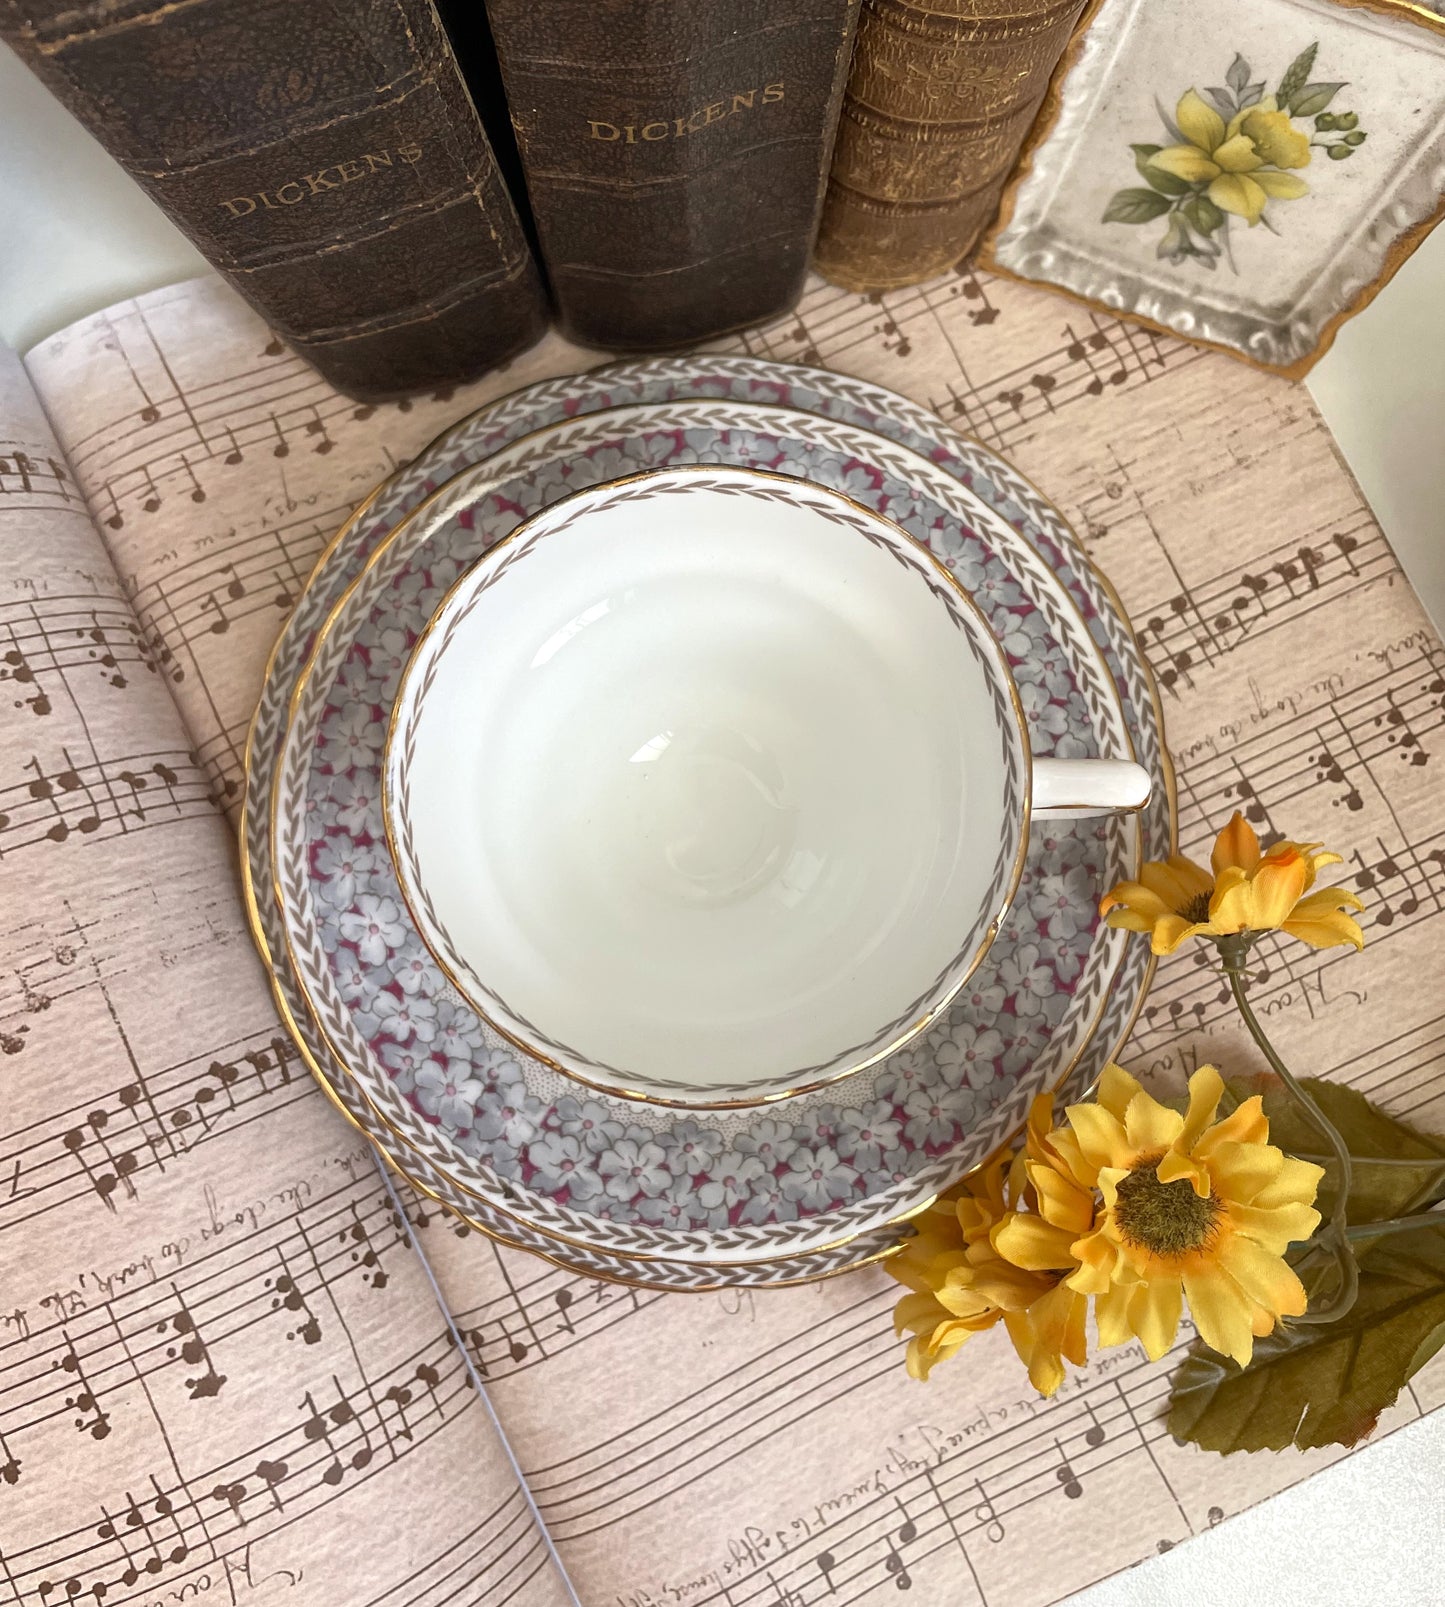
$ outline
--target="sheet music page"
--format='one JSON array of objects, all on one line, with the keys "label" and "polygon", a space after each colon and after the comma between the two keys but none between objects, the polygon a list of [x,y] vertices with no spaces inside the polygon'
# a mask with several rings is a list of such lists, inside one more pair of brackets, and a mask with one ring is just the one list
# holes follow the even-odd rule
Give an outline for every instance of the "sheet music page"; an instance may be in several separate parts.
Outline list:
[{"label": "sheet music page", "polygon": [[440,1607],[457,1602],[552,1607],[568,1598],[370,1150],[332,1111],[279,1025],[238,905],[232,839],[170,697],[168,663],[137,621],[18,359],[0,349],[0,1316],[0,1599],[29,1607],[190,1601],[284,1607]]},{"label": "sheet music page", "polygon": [[[1438,797],[1445,663],[1437,640],[1303,388],[1098,316],[1053,296],[965,271],[920,288],[865,298],[814,283],[798,313],[728,348],[833,367],[893,386],[1004,453],[1060,505],[1123,596],[1160,678],[1169,741],[1179,762],[1183,849],[1198,857],[1236,806],[1263,832],[1327,838],[1369,905],[1364,956],[1265,942],[1254,997],[1296,1070],[1344,1078],[1422,1127],[1445,1129],[1445,1011],[1433,987],[1445,938],[1445,826]],[[807,1607],[911,1600],[1009,1607],[1048,1603],[1209,1527],[1345,1453],[1218,1458],[1175,1445],[1162,1424],[1170,1371],[1132,1347],[1101,1353],[1049,1403],[1034,1398],[1001,1332],[982,1336],[924,1386],[907,1380],[889,1318],[896,1287],[876,1270],[790,1291],[656,1296],[585,1279],[491,1244],[415,1202],[410,1213],[583,1601],[629,1607]],[[236,723],[255,695],[270,638],[314,551],[376,471],[483,396],[592,360],[549,339],[522,365],[448,401],[366,418],[268,345],[265,328],[218,286],[201,281],[112,309],[33,352],[28,364],[155,643],[187,671],[176,690],[217,781],[237,783]],[[1164,965],[1124,1060],[1169,1085],[1206,1058],[1233,1073],[1258,1065],[1213,972],[1185,954]],[[1377,1433],[1442,1404],[1445,1363],[1418,1373]]]}]

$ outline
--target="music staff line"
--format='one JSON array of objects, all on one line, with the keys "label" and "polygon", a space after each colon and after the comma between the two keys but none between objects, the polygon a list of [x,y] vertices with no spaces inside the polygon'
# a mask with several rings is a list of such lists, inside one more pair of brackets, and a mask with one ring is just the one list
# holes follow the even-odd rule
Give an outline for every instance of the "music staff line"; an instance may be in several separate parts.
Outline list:
[{"label": "music staff line", "polygon": [[1138,635],[1164,690],[1173,692],[1180,682],[1192,686],[1192,673],[1227,656],[1241,644],[1298,621],[1321,607],[1332,606],[1380,578],[1399,574],[1393,554],[1373,521],[1364,516],[1343,529],[1337,520],[1300,542],[1265,552],[1253,567],[1232,577],[1224,576],[1134,611]]},{"label": "music staff line", "polygon": [[66,454],[80,484],[95,487],[88,500],[97,525],[119,531],[129,518],[156,513],[171,496],[202,504],[208,497],[196,471],[209,464],[238,465],[251,455],[285,460],[294,448],[324,456],[335,448],[330,430],[343,421],[365,422],[383,406],[405,414],[415,404],[407,399],[385,404],[361,404],[337,395],[303,364],[274,341],[252,367],[214,380],[182,385],[167,373],[162,385],[146,386],[136,365],[155,359],[165,368],[160,346],[137,309],[134,316],[144,333],[133,341],[116,328],[116,347],[141,405],[68,443]]},{"label": "music staff line", "polygon": [[24,1433],[70,1414],[75,1380],[91,1397],[84,1428],[96,1439],[107,1438],[116,1395],[132,1382],[151,1383],[173,1366],[196,1373],[183,1381],[188,1401],[220,1396],[229,1378],[226,1345],[270,1323],[304,1353],[322,1342],[334,1320],[321,1312],[333,1287],[351,1276],[378,1292],[388,1286],[387,1259],[410,1245],[405,1229],[390,1219],[383,1198],[345,1184],[274,1228],[265,1227],[239,1246],[225,1243],[225,1223],[217,1233],[217,1250],[173,1266],[151,1267],[156,1280],[83,1304],[90,1289],[76,1281],[43,1297],[41,1308],[4,1313],[5,1326],[26,1331],[0,1346],[0,1419],[20,1481]]},{"label": "music staff line", "polygon": [[0,438],[0,518],[8,513],[21,514],[84,507],[83,498],[72,477],[68,464],[32,442],[11,438]]},{"label": "music staff line", "polygon": [[[333,1383],[329,1391],[300,1390],[296,1410],[303,1420],[261,1446],[254,1468],[247,1459],[217,1464],[177,1482],[152,1478],[152,1494],[100,1508],[101,1523],[87,1523],[35,1546],[8,1552],[0,1563],[16,1596],[33,1589],[40,1603],[85,1594],[117,1605],[154,1597],[159,1584],[176,1590],[199,1568],[233,1558],[261,1542],[277,1540],[304,1518],[313,1518],[361,1482],[399,1463],[443,1432],[464,1430],[475,1422],[476,1397],[458,1362],[434,1352],[440,1380],[429,1417],[410,1426],[404,1439],[389,1431],[386,1415]],[[492,1567],[503,1564],[492,1585],[521,1588],[543,1543],[514,1485],[490,1512],[486,1550]],[[411,1357],[394,1374],[408,1377],[429,1363]],[[128,1508],[142,1520],[123,1529],[116,1521]]]},{"label": "music staff line", "polygon": [[127,1198],[136,1198],[139,1180],[215,1137],[255,1121],[277,1117],[298,1100],[323,1097],[308,1075],[292,1076],[299,1058],[290,1040],[273,1031],[220,1047],[210,1055],[165,1066],[96,1096],[85,1104],[52,1114],[25,1133],[9,1133],[0,1142],[0,1231],[13,1231],[92,1192],[113,1212]]},{"label": "music staff line", "polygon": [[778,360],[852,367],[862,350],[876,345],[897,358],[906,357],[918,325],[925,324],[950,343],[959,377],[941,393],[919,398],[944,419],[993,448],[1007,452],[1032,435],[1034,426],[1072,404],[1139,384],[1200,359],[1200,352],[1182,343],[1082,313],[1063,322],[1059,343],[1021,365],[990,376],[986,392],[969,380],[965,356],[952,344],[940,312],[944,303],[961,299],[978,303],[969,316],[974,323],[990,323],[997,314],[986,292],[992,280],[965,269],[958,280],[912,287],[863,301],[841,290],[811,291],[802,310],[733,339],[723,348]]}]

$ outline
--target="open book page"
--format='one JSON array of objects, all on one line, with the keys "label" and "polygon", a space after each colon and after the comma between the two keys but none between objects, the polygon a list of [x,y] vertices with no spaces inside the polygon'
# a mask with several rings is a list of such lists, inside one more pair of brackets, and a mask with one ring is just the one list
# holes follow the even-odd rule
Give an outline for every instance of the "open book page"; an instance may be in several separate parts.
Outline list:
[{"label": "open book page", "polygon": [[237,298],[217,279],[209,277],[155,292],[82,321],[32,349],[25,359],[150,644],[158,655],[212,787],[235,819],[246,730],[256,702],[259,669],[325,543],[372,488],[459,415],[529,380],[587,365],[587,356],[553,338],[479,384],[443,396],[365,405],[340,396],[276,340],[257,316],[238,316]]},{"label": "open book page", "polygon": [[279,1024],[241,915],[234,879],[234,845],[170,697],[167,667],[136,620],[17,358],[0,350],[0,1235],[0,1595],[23,1604],[206,1602],[429,1607],[476,1602],[552,1607],[567,1597],[369,1147],[345,1127],[307,1075]]},{"label": "open book page", "polygon": [[[1295,1066],[1346,1079],[1420,1125],[1445,1127],[1440,1000],[1421,980],[1439,974],[1445,839],[1432,789],[1445,671],[1441,649],[1303,391],[1221,358],[1111,322],[1029,289],[965,274],[874,301],[815,285],[798,314],[733,344],[758,354],[825,364],[894,386],[1002,451],[1061,505],[1124,597],[1161,680],[1168,737],[1179,761],[1183,849],[1197,856],[1236,806],[1264,832],[1328,838],[1371,906],[1363,957],[1264,943],[1254,993]],[[1103,1353],[1047,1404],[1034,1398],[1001,1332],[981,1336],[925,1386],[907,1380],[888,1316],[896,1288],[878,1270],[772,1294],[650,1295],[588,1280],[488,1244],[415,1205],[416,1240],[431,1261],[584,1602],[769,1607],[913,1600],[1012,1607],[1052,1601],[1296,1482],[1343,1452],[1222,1459],[1175,1445],[1163,1425],[1169,1371],[1130,1347]],[[166,335],[153,362],[246,415],[266,337],[251,313],[200,281],[91,319],[31,355],[30,366],[67,443],[103,442],[137,430],[128,335],[164,301]],[[215,527],[196,522],[189,473],[208,497],[226,469],[224,450],[210,466],[170,463],[135,510],[117,493],[130,544],[121,565],[154,590],[147,616],[178,658],[196,642],[164,619],[167,564],[220,574],[232,543],[261,552],[256,499]],[[1163,966],[1125,1062],[1173,1080],[1206,1058],[1237,1072],[1257,1066],[1211,972],[1184,955]],[[232,685],[240,709],[258,687],[275,609],[251,627],[207,634],[207,679]],[[304,381],[335,443],[336,485],[312,482],[318,510],[345,508],[350,405]],[[315,523],[282,533],[245,582],[248,594],[286,586],[286,541],[317,547]],[[1415,1377],[1379,1432],[1442,1404],[1445,1370],[1438,1362]],[[103,525],[113,489],[101,448],[71,460]],[[550,340],[530,360],[550,372],[570,354]],[[218,743],[216,775],[238,774]],[[224,440],[225,410],[207,427]]]}]

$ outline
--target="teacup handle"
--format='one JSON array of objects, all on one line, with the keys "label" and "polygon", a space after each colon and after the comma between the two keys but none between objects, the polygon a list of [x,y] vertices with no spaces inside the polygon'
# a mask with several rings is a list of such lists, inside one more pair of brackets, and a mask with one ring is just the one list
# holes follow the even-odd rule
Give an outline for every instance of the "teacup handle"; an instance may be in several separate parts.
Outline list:
[{"label": "teacup handle", "polygon": [[1032,765],[1032,818],[1037,819],[1072,819],[1140,811],[1149,804],[1152,793],[1152,780],[1148,772],[1136,763],[1118,760],[1034,758]]}]

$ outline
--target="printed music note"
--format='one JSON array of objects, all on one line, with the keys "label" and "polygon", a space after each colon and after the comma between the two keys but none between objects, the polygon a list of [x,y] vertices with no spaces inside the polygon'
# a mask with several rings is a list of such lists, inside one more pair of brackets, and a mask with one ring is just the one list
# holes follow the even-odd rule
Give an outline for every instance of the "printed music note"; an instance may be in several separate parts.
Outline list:
[{"label": "printed music note", "polygon": [[163,499],[155,482],[148,465],[141,470],[145,480],[146,494],[141,504],[143,511],[150,513],[154,513],[161,507]]},{"label": "printed music note", "polygon": [[348,1464],[353,1470],[362,1470],[372,1461],[373,1451],[367,1434],[339,1381],[333,1376],[332,1381],[338,1396],[338,1401],[323,1412],[318,1409],[310,1392],[306,1392],[304,1402],[311,1415],[303,1425],[303,1435],[308,1442],[324,1444],[333,1459],[320,1475],[322,1482],[333,1486],[339,1484],[344,1475],[342,1457],[332,1433],[353,1424],[363,1443],[349,1455]]},{"label": "printed music note", "polygon": [[1383,715],[1376,716],[1373,722],[1376,728],[1384,727],[1387,734],[1387,746],[1399,752],[1401,759],[1414,766],[1422,766],[1428,763],[1429,755],[1421,745],[1420,740],[1403,711],[1397,705],[1394,689],[1387,689],[1386,696],[1388,707]]},{"label": "printed music note", "polygon": [[120,671],[114,645],[109,639],[106,629],[100,624],[98,611],[91,610],[92,625],[87,629],[82,629],[76,633],[94,644],[88,651],[88,657],[97,661],[102,671],[103,678],[116,688],[123,688],[128,684],[124,673]]},{"label": "printed music note", "polygon": [[956,271],[964,280],[957,289],[965,299],[979,303],[976,307],[970,309],[968,317],[973,325],[981,326],[993,323],[998,318],[998,310],[989,299],[984,287],[970,267],[961,264]]},{"label": "printed music note", "polygon": [[172,1316],[158,1324],[156,1331],[161,1334],[173,1333],[181,1339],[179,1345],[167,1346],[165,1354],[168,1360],[179,1359],[189,1366],[204,1366],[204,1373],[183,1380],[189,1399],[194,1400],[217,1397],[226,1381],[226,1375],[218,1373],[213,1363],[209,1350],[177,1285],[173,1281],[172,1286],[179,1308]]},{"label": "printed music note", "polygon": [[222,635],[230,630],[231,619],[213,591],[207,593],[201,604],[203,614],[208,611],[212,612],[217,616],[208,627],[211,634]]},{"label": "printed music note", "polygon": [[298,1339],[306,1345],[313,1345],[320,1342],[322,1335],[321,1327],[304,1294],[292,1276],[283,1253],[277,1251],[283,1270],[275,1279],[266,1279],[266,1286],[275,1290],[270,1309],[304,1314],[304,1320],[285,1334],[289,1342]]},{"label": "printed music note", "polygon": [[515,1363],[520,1363],[526,1360],[529,1354],[529,1348],[525,1343],[513,1338],[507,1326],[505,1318],[498,1318],[498,1325],[501,1329],[510,1359]]},{"label": "printed music note", "polygon": [[560,1321],[565,1332],[571,1335],[575,1335],[576,1330],[570,1316],[570,1309],[574,1300],[574,1295],[570,1289],[563,1288],[554,1292],[553,1298],[559,1314]]},{"label": "printed music note", "polygon": [[273,415],[270,421],[277,439],[277,443],[272,449],[273,456],[277,458],[284,458],[289,456],[290,448],[286,440],[278,419]]},{"label": "printed music note", "polygon": [[[30,798],[49,802],[57,817],[56,822],[47,829],[45,836],[56,843],[66,840],[74,830],[86,835],[95,832],[101,824],[95,805],[77,770],[72,766],[68,750],[61,749],[67,767],[51,776],[47,774],[37,758],[33,757],[23,768],[34,771],[37,779],[27,784]],[[81,794],[90,808],[71,826],[59,798]]]},{"label": "printed music note", "polygon": [[229,465],[233,465],[243,462],[244,454],[233,428],[228,425],[224,430],[230,442],[230,449],[223,458],[223,462]]},{"label": "printed music note", "polygon": [[909,1517],[901,1499],[895,1495],[894,1500],[903,1521],[896,1533],[897,1548],[892,1538],[884,1537],[889,1554],[885,1561],[885,1571],[893,1577],[898,1590],[909,1590],[913,1583],[901,1550],[917,1539],[917,1527]]},{"label": "printed music note", "polygon": [[1357,812],[1363,808],[1363,798],[1357,786],[1348,779],[1344,770],[1329,749],[1323,745],[1314,760],[1317,780],[1338,785],[1349,785],[1342,795],[1331,799],[1332,806],[1336,808],[1343,806],[1350,812]]},{"label": "printed music note", "polygon": [[246,1527],[246,1519],[241,1509],[247,1493],[244,1483],[237,1481],[217,1484],[210,1492],[211,1498],[222,1503],[230,1509],[241,1527]]},{"label": "printed music note", "polygon": [[1083,1487],[1067,1459],[1061,1444],[1056,1437],[1054,1443],[1060,1459],[1060,1465],[1054,1472],[1066,1498],[1077,1499],[1083,1494]]},{"label": "printed music note", "polygon": [[186,456],[182,453],[178,455],[181,468],[191,484],[190,499],[196,503],[206,502],[207,494],[197,478]]},{"label": "printed music note", "polygon": [[339,1235],[342,1242],[361,1247],[351,1249],[350,1261],[362,1269],[362,1282],[377,1290],[387,1287],[388,1278],[381,1261],[380,1255],[373,1243],[369,1229],[360,1217],[359,1209],[353,1201],[352,1210],[354,1222]]},{"label": "printed music note", "polygon": [[981,1480],[975,1480],[975,1489],[979,1498],[978,1504],[973,1508],[975,1518],[985,1526],[985,1535],[992,1543],[999,1543],[1004,1539],[1006,1531],[992,1500],[986,1493]]},{"label": "printed music note", "polygon": [[[72,1128],[63,1137],[62,1144],[74,1157],[92,1187],[111,1212],[116,1210],[114,1195],[117,1187],[123,1185],[128,1196],[133,1199],[138,1197],[130,1175],[137,1170],[138,1162],[133,1152],[127,1151],[113,1156],[104,1136],[110,1115],[102,1108],[88,1114],[85,1127]],[[85,1151],[92,1140],[104,1155],[109,1170],[94,1169]]]},{"label": "printed music note", "polygon": [[824,1551],[818,1555],[815,1560],[818,1568],[824,1579],[829,1594],[835,1594],[837,1588],[832,1576],[833,1571],[837,1565],[836,1559],[831,1551]]},{"label": "printed music note", "polygon": [[0,672],[0,680],[9,680],[19,685],[35,687],[35,695],[29,698],[16,699],[14,706],[18,708],[27,704],[36,717],[48,716],[52,711],[52,706],[48,697],[38,685],[34,671],[23,652],[17,646],[0,655],[0,665],[6,666]]},{"label": "printed music note", "polygon": [[233,564],[228,563],[221,566],[220,575],[230,574],[231,578],[226,587],[226,595],[233,600],[238,600],[246,595],[246,588],[237,575]]},{"label": "printed music note", "polygon": [[1091,1425],[1085,1432],[1084,1437],[1086,1445],[1094,1449],[1105,1443],[1107,1435],[1091,1401],[1085,1396],[1084,1404],[1091,1420]]},{"label": "printed music note", "polygon": [[[176,1516],[172,1500],[162,1492],[153,1475],[151,1481],[156,1496],[146,1504],[154,1507],[154,1519],[148,1516],[137,1501],[127,1492],[128,1507],[119,1521],[102,1504],[100,1508],[104,1521],[95,1530],[101,1540],[114,1541],[125,1558],[126,1564],[119,1577],[124,1586],[133,1587],[143,1575],[153,1576],[161,1572],[165,1564],[180,1564],[190,1553]],[[174,1531],[174,1541],[163,1554],[159,1531],[167,1527]],[[94,1592],[98,1601],[105,1591],[103,1586]]]},{"label": "printed music note", "polygon": [[0,1481],[9,1486],[14,1486],[19,1482],[22,1466],[20,1459],[13,1453],[4,1433],[0,1430],[0,1460]]},{"label": "printed music note", "polygon": [[290,1040],[276,1036],[271,1039],[267,1050],[245,1052],[242,1057],[252,1068],[256,1075],[260,1090],[264,1092],[268,1091],[267,1075],[274,1070],[279,1071],[279,1085],[288,1085],[292,1080],[289,1064],[299,1056]]},{"label": "printed music note", "polygon": [[260,1479],[276,1510],[283,1511],[284,1507],[279,1491],[279,1487],[288,1475],[289,1469],[286,1461],[263,1459],[256,1464],[255,1473]]},{"label": "printed music note", "polygon": [[52,1365],[71,1375],[81,1387],[75,1393],[64,1398],[64,1405],[80,1414],[74,1421],[74,1427],[97,1441],[105,1439],[112,1432],[110,1415],[102,1410],[69,1335],[62,1329],[67,1352]]},{"label": "printed music note", "polygon": [[334,444],[327,432],[318,409],[313,406],[311,410],[316,416],[305,424],[305,432],[308,437],[318,437],[312,449],[315,454],[324,455],[333,450]]}]

